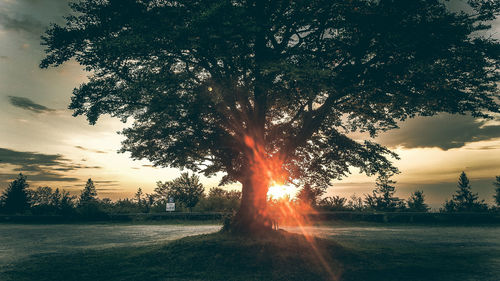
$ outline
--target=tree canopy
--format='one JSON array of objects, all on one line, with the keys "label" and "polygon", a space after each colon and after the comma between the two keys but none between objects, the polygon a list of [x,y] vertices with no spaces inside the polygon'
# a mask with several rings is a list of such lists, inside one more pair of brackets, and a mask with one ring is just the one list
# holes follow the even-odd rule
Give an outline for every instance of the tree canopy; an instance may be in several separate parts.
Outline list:
[{"label": "tree canopy", "polygon": [[74,14],[67,16],[65,25],[52,25],[43,38],[47,54],[40,67],[57,66],[73,58],[89,71],[89,81],[74,90],[70,107],[76,116],[84,114],[92,125],[104,114],[132,121],[131,126],[123,130],[124,139],[122,151],[130,151],[133,158],[147,158],[156,165],[191,169],[209,176],[221,171],[225,173],[222,184],[238,181],[243,184],[242,202],[254,205],[264,202],[267,188],[272,181],[328,186],[331,180],[345,177],[353,166],[369,175],[377,173],[390,174],[397,171],[389,159],[397,156],[386,148],[369,140],[353,140],[349,134],[353,132],[367,132],[373,137],[380,132],[395,128],[398,122],[419,115],[430,116],[440,112],[456,113],[484,117],[499,112],[498,70],[500,47],[497,40],[481,34],[500,11],[500,3],[484,0],[468,0],[472,12],[452,12],[439,0],[351,0],[287,1],[213,0],[209,1],[133,0],[84,0],[70,5]]},{"label": "tree canopy", "polygon": [[163,183],[158,182],[155,191],[157,193],[165,196],[164,200],[168,197],[172,197],[176,201],[183,204],[187,208],[190,210],[197,204],[199,200],[203,195],[204,191],[204,187],[199,181],[199,176],[195,175],[196,174],[190,175],[186,172],[183,173],[177,178],[171,181]]}]

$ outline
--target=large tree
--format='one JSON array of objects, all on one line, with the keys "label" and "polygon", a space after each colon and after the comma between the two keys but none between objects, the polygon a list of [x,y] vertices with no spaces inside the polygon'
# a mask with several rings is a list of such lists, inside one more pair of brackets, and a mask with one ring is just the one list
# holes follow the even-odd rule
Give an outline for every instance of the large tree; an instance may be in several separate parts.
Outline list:
[{"label": "large tree", "polygon": [[65,26],[52,25],[43,37],[47,55],[41,63],[41,67],[57,66],[73,58],[89,71],[89,81],[74,90],[71,105],[75,116],[85,115],[92,125],[105,113],[124,120],[133,119],[133,124],[124,130],[123,151],[130,151],[133,158],[146,158],[158,166],[185,168],[211,175],[221,171],[226,173],[221,183],[241,182],[242,186],[242,201],[233,226],[242,230],[261,228],[268,222],[265,211],[267,190],[271,183],[292,181],[301,185],[307,183],[325,187],[333,180],[345,177],[352,166],[369,175],[377,173],[388,174],[396,171],[388,158],[395,156],[391,151],[369,140],[355,141],[348,134],[352,132],[367,132],[373,138],[378,132],[397,128],[397,122],[419,115],[429,116],[441,112],[468,114],[486,118],[490,112],[498,112],[499,43],[481,32],[489,28],[485,22],[494,18],[500,9],[497,1],[470,0],[469,12],[452,12],[439,0],[378,1],[364,0],[320,0],[316,1],[250,0],[175,1],[171,0],[85,0],[71,5],[74,13],[66,18]]}]

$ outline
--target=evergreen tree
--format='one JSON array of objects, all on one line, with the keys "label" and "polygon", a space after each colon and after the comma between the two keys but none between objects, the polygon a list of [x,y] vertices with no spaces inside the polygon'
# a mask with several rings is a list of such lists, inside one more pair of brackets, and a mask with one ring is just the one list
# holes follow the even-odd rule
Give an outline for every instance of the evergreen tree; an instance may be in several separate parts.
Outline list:
[{"label": "evergreen tree", "polygon": [[493,195],[495,202],[496,206],[500,208],[500,176],[496,176],[496,181],[493,183],[496,187],[494,197]]},{"label": "evergreen tree", "polygon": [[412,193],[407,201],[409,211],[420,212],[426,212],[430,209],[426,203],[425,202],[425,197],[423,193],[423,191],[416,191]]},{"label": "evergreen tree", "polygon": [[80,195],[78,204],[81,206],[91,203],[96,203],[97,201],[97,191],[93,182],[91,178],[89,178],[85,186]]},{"label": "evergreen tree", "polygon": [[134,198],[135,196],[135,200],[139,206],[142,206],[144,202],[142,201],[144,201],[143,197],[144,195],[142,191],[142,188],[138,188],[137,193],[136,191]]},{"label": "evergreen tree", "polygon": [[365,202],[368,207],[374,210],[381,211],[395,211],[399,209],[403,209],[404,203],[402,200],[394,196],[395,191],[395,187],[394,185],[396,182],[392,180],[387,176],[379,176],[376,181],[376,188],[373,190],[372,195],[365,195]]},{"label": "evergreen tree", "polygon": [[468,178],[465,172],[462,172],[459,178],[457,186],[458,188],[455,194],[453,195],[451,200],[445,202],[444,206],[444,210],[448,212],[462,212],[483,211],[487,210],[487,206],[484,202],[484,200],[478,200],[478,193],[473,193],[471,190],[471,186]]},{"label": "evergreen tree", "polygon": [[0,201],[2,204],[3,211],[7,213],[22,213],[26,212],[29,208],[30,204],[28,187],[29,186],[26,180],[28,178],[21,173],[20,173],[17,178],[9,184],[8,188],[4,191],[0,197]]}]

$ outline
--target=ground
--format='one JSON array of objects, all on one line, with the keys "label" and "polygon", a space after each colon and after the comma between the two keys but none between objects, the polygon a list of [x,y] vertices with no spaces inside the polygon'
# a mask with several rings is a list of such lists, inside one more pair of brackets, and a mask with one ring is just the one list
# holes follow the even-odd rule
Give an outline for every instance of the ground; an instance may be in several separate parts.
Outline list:
[{"label": "ground", "polygon": [[[10,241],[16,232],[26,244],[29,239],[34,250],[27,255],[12,259],[4,266],[1,280],[226,280],[457,280],[498,280],[500,270],[500,226],[471,227],[455,226],[430,226],[371,224],[332,224],[305,228],[306,232],[321,237],[313,241],[293,232],[300,233],[304,230],[293,226],[273,235],[257,239],[218,233],[196,235],[168,242],[170,236],[202,233],[216,231],[219,225],[204,225],[197,228],[192,225],[41,225],[37,226],[21,225],[0,225],[0,236]],[[58,240],[53,237],[68,237],[59,231],[71,233],[72,240],[62,241],[81,241],[78,236],[95,236],[82,241],[96,241],[101,245],[79,245],[47,251]],[[4,244],[0,250],[0,260],[10,247]],[[103,243],[107,232],[113,243]],[[17,252],[28,249],[13,245]],[[46,251],[37,252],[36,249],[45,247]],[[159,237],[165,238],[158,242]]]}]

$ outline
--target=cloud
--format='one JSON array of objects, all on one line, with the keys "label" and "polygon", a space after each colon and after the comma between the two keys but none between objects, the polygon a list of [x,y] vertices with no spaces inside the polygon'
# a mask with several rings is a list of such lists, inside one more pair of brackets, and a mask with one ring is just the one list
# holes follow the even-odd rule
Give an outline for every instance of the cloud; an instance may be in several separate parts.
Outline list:
[{"label": "cloud", "polygon": [[70,160],[65,158],[59,154],[46,154],[34,152],[26,152],[13,150],[4,148],[0,148],[0,167],[4,168],[11,165],[15,166],[15,168],[10,168],[11,171],[6,173],[0,173],[0,181],[6,182],[12,180],[19,172],[26,173],[28,176],[30,181],[67,181],[72,182],[81,180],[79,178],[71,177],[64,174],[64,172],[73,171],[79,169],[99,169],[99,166],[86,166],[74,163]]},{"label": "cloud", "polygon": [[75,148],[77,148],[81,150],[93,152],[95,153],[106,154],[107,152],[100,150],[96,150],[87,148],[80,146],[75,146]]},{"label": "cloud", "polygon": [[5,30],[9,30],[17,32],[25,32],[32,35],[37,36],[41,35],[44,30],[45,26],[42,22],[33,17],[29,15],[21,15],[13,13],[8,12],[4,12],[0,18],[0,24]]},{"label": "cloud", "polygon": [[441,115],[430,117],[420,117],[403,122],[400,129],[396,129],[380,135],[377,139],[380,143],[390,147],[418,148],[431,147],[436,147],[445,150],[462,147],[467,143],[494,139],[500,137],[500,125],[488,125],[485,120],[479,120],[467,115],[461,115],[441,114]]},{"label": "cloud", "polygon": [[8,96],[10,104],[16,107],[17,107],[37,113],[53,112],[55,110],[42,105],[38,104],[34,102],[28,98],[22,97],[12,96]]}]

